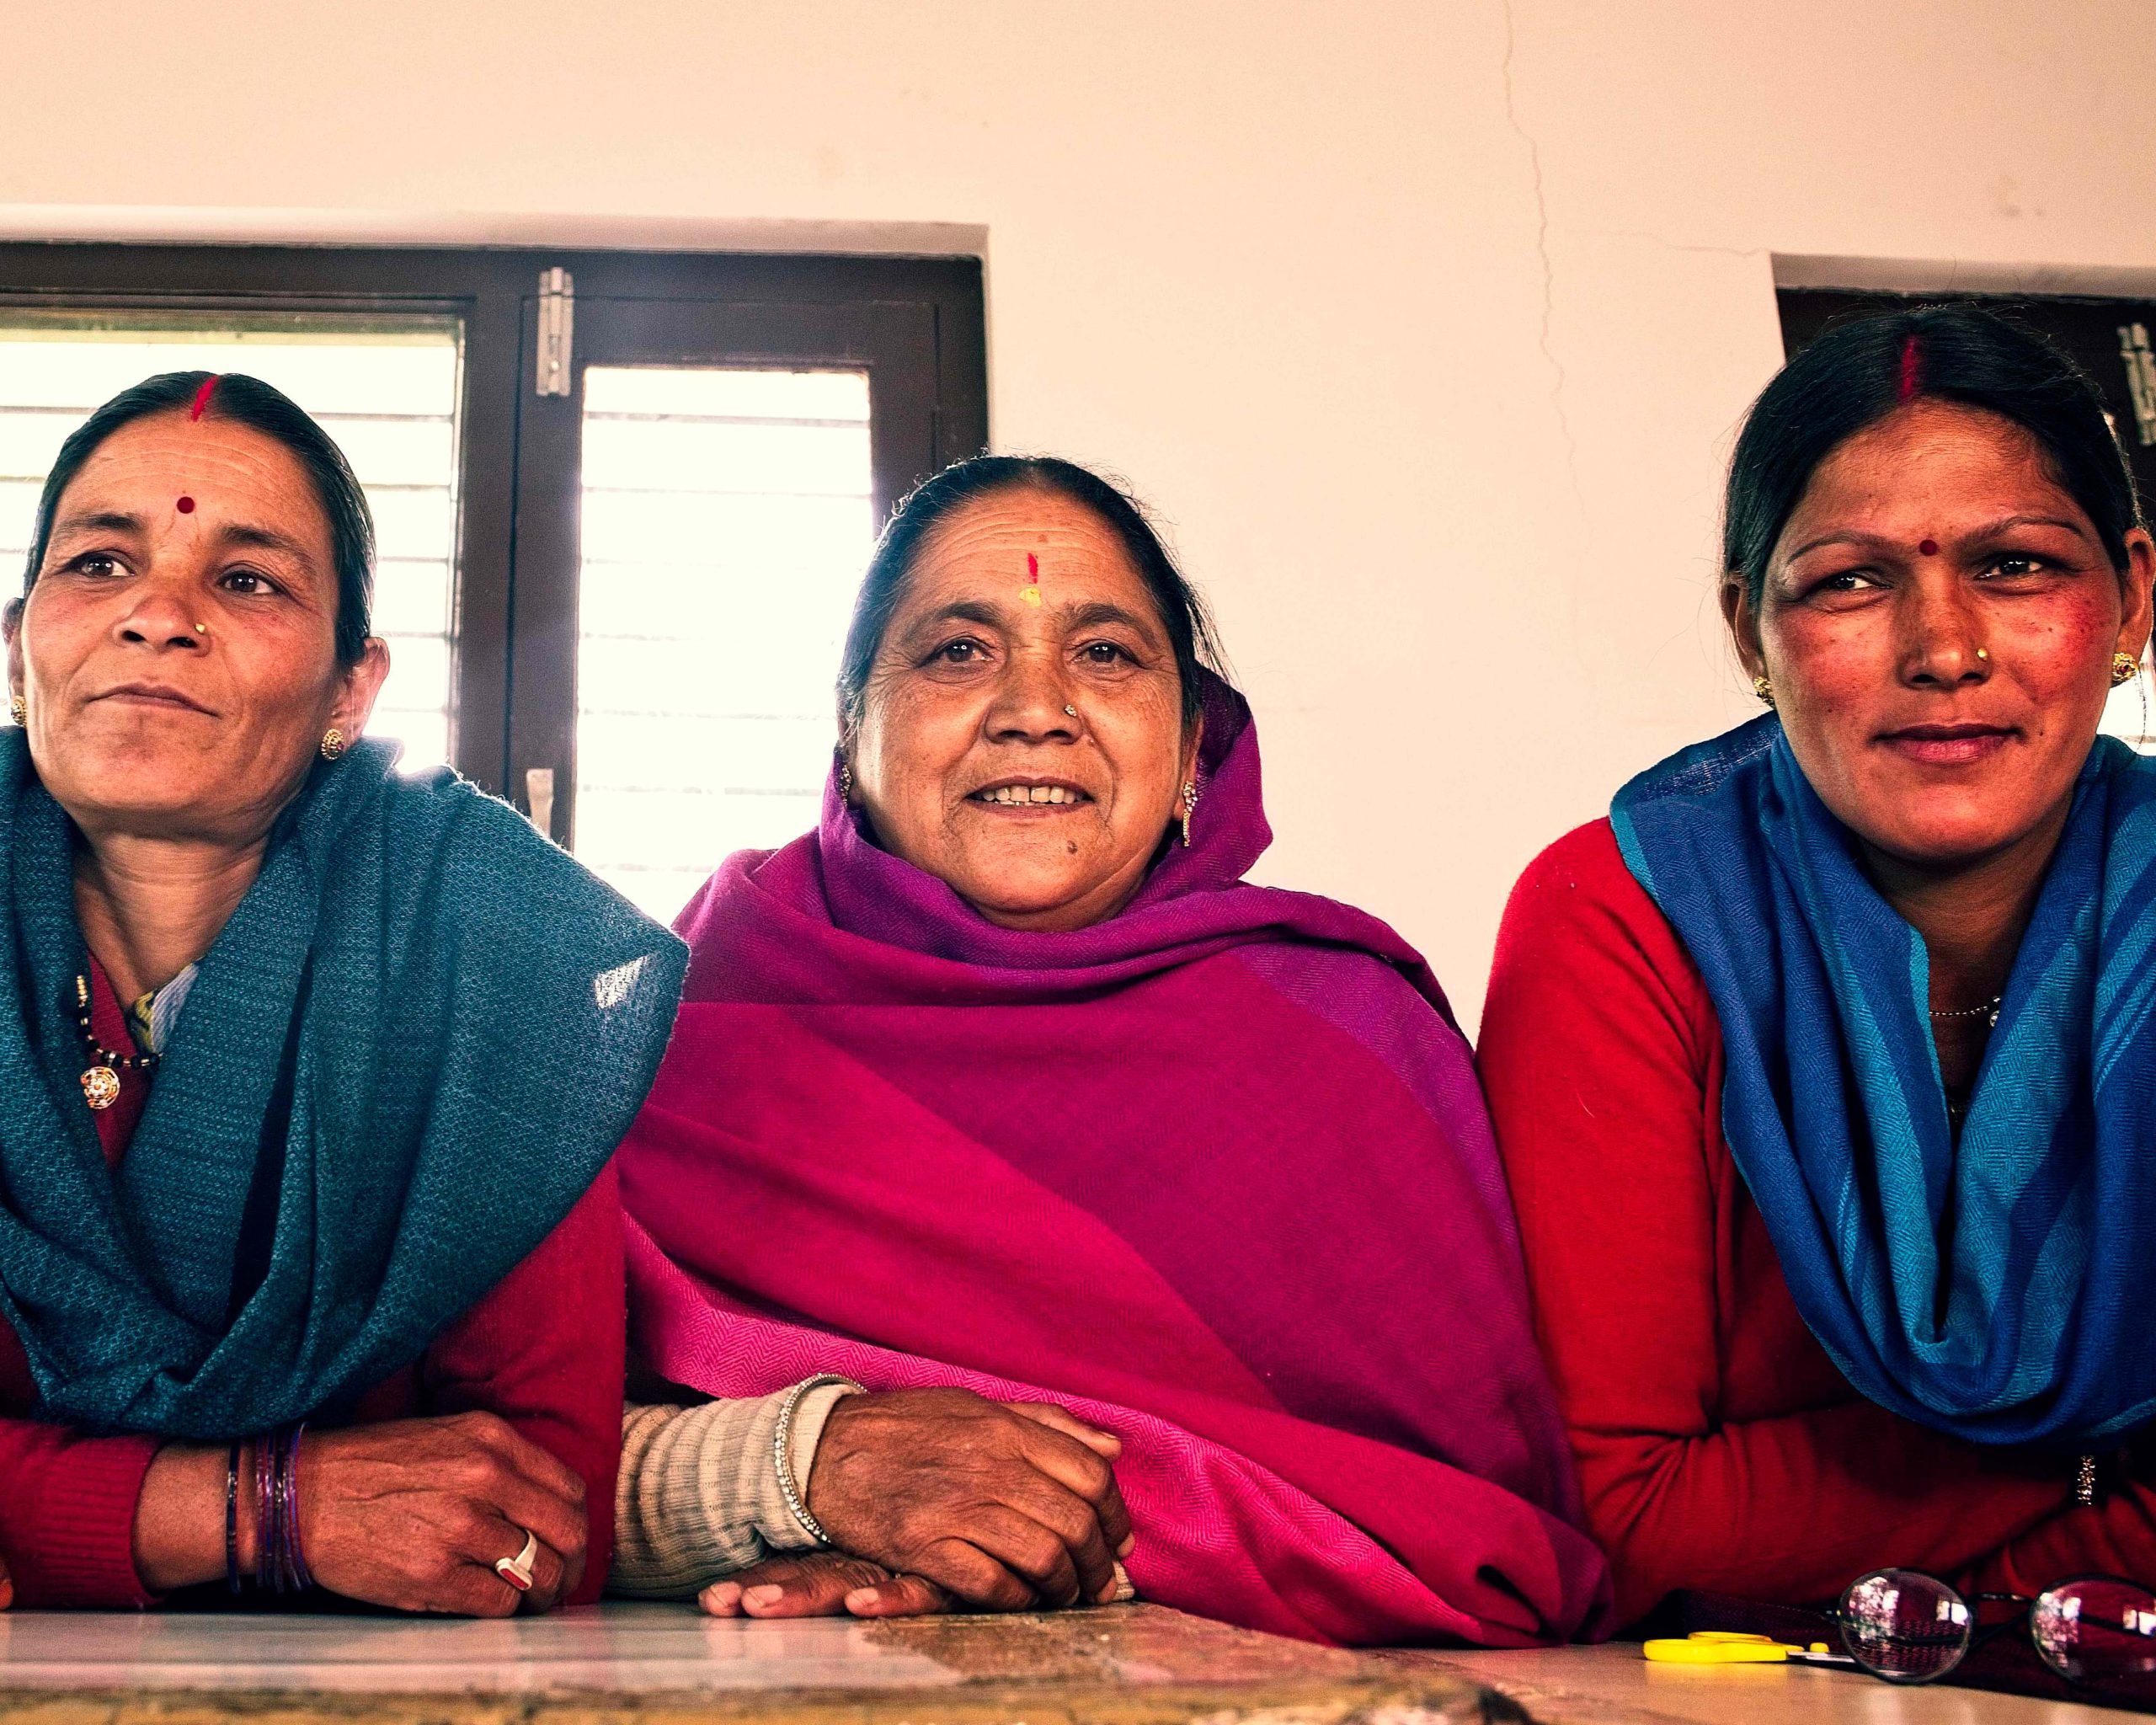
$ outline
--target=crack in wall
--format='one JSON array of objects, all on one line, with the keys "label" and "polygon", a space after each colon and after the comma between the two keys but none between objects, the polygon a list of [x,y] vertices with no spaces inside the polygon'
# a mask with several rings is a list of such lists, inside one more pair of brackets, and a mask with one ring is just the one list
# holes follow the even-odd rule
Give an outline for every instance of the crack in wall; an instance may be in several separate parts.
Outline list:
[{"label": "crack in wall", "polygon": [[1587,513],[1577,469],[1577,446],[1562,400],[1566,371],[1555,353],[1551,338],[1554,314],[1554,268],[1549,244],[1549,211],[1538,144],[1520,120],[1517,106],[1514,67],[1517,42],[1513,0],[1503,0],[1504,49],[1502,68],[1505,114],[1508,125],[1527,152],[1535,207],[1537,255],[1543,280],[1538,345],[1552,377],[1548,396],[1564,443],[1567,475],[1583,526]]}]

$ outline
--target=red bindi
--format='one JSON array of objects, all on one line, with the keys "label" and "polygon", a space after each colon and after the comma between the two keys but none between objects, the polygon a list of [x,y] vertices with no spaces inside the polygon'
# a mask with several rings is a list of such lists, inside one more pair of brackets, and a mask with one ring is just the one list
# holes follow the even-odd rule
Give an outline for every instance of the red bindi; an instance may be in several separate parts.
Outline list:
[{"label": "red bindi", "polygon": [[1038,564],[1037,556],[1029,552],[1027,556],[1027,565],[1030,581],[1037,585],[1039,579]]},{"label": "red bindi", "polygon": [[191,496],[183,495],[177,499],[176,507],[179,512],[184,514],[191,514],[195,510],[195,501]]},{"label": "red bindi", "polygon": [[1928,557],[1938,554],[1939,547],[1936,540],[1928,537],[1920,542],[1919,548],[1922,554]]}]

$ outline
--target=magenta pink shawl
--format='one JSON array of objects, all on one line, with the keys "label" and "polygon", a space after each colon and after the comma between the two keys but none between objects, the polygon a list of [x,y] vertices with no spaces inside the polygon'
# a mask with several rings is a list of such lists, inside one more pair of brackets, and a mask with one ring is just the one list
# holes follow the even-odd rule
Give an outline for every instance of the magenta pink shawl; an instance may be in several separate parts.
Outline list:
[{"label": "magenta pink shawl", "polygon": [[1211,686],[1195,844],[1168,847],[1132,905],[1104,924],[1061,935],[998,930],[937,880],[876,847],[833,791],[817,830],[778,852],[731,857],[677,922],[693,954],[673,1045],[619,1162],[629,1216],[633,1342],[658,1371],[716,1396],[760,1395],[814,1372],[843,1372],[873,1389],[956,1384],[997,1398],[1053,1399],[1124,1441],[1118,1475],[1138,1534],[1129,1570],[1145,1597],[1249,1626],[1334,1643],[1472,1642],[1513,1647],[1602,1629],[1609,1599],[1602,1559],[1583,1533],[1566,1442],[1533,1341],[1514,1226],[1470,1054],[1422,959],[1382,922],[1331,900],[1241,884],[1267,842],[1256,738],[1241,697]]}]

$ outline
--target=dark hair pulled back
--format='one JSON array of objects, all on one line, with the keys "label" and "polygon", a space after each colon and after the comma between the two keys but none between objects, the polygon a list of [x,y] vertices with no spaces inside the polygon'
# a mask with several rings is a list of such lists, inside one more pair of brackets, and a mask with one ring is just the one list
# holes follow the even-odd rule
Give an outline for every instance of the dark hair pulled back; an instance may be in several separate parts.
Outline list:
[{"label": "dark hair pulled back", "polygon": [[2019,425],[2034,439],[2053,477],[2089,516],[2115,569],[2127,568],[2126,534],[2143,522],[2132,476],[2095,387],[2073,360],[2044,337],[1987,308],[1951,303],[1864,317],[1829,328],[1790,360],[1759,396],[1745,420],[1729,473],[1723,522],[1723,568],[1742,579],[1756,608],[1774,548],[1821,462],[1849,439],[1914,400],[1939,400],[1985,411]]},{"label": "dark hair pulled back", "polygon": [[201,417],[243,425],[273,440],[294,456],[310,479],[328,521],[338,588],[335,644],[339,662],[350,666],[362,658],[370,633],[376,542],[371,511],[358,481],[341,450],[311,416],[276,388],[248,375],[196,371],[160,374],[119,393],[95,410],[63,443],[39,499],[24,583],[25,596],[35,585],[43,564],[59,500],[88,461],[109,437],[129,425],[158,414],[201,407]]},{"label": "dark hair pulled back", "polygon": [[1194,724],[1202,706],[1201,669],[1220,670],[1221,661],[1213,627],[1203,599],[1177,569],[1142,507],[1118,485],[1075,462],[1051,457],[982,456],[956,463],[920,485],[896,509],[878,542],[860,586],[844,647],[837,689],[841,730],[850,739],[859,725],[873,664],[924,542],[946,520],[973,503],[1000,494],[1029,491],[1063,499],[1089,510],[1113,532],[1145,585],[1172,646],[1179,673],[1183,724]]}]

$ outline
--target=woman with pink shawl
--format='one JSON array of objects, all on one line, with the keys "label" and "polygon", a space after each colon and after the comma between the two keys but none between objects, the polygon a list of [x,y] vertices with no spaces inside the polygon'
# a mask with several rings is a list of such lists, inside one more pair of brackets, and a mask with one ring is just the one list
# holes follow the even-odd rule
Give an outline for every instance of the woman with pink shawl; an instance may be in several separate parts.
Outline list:
[{"label": "woman with pink shawl", "polygon": [[693,954],[671,1049],[618,1162],[628,1215],[632,1346],[659,1379],[714,1402],[628,1410],[617,1590],[694,1591],[720,1614],[1022,1608],[1139,1595],[1247,1626],[1332,1643],[1533,1644],[1602,1629],[1609,1595],[1531,1328],[1515,1227],[1469,1049],[1421,957],[1383,922],[1341,903],[1243,882],[1269,840],[1250,710],[1214,672],[1203,611],[1139,510],[1118,489],[1065,462],[981,457],[931,480],[894,516],[862,587],[841,678],[841,743],[818,829],[778,852],[730,857],[679,919]]}]

